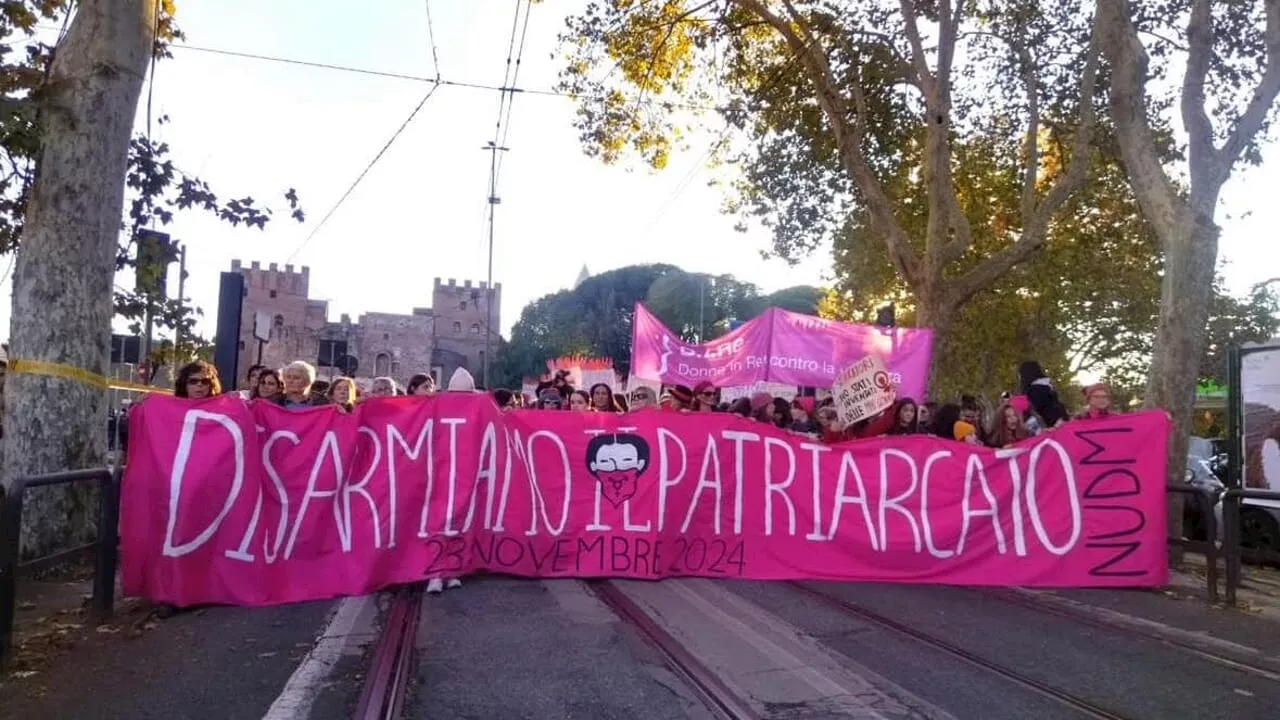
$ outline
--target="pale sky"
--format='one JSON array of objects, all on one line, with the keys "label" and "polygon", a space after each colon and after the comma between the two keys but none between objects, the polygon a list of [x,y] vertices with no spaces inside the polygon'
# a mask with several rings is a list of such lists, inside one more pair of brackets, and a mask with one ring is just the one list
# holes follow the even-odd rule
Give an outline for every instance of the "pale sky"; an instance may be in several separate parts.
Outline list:
[{"label": "pale sky", "polygon": [[[312,297],[330,300],[330,313],[401,312],[430,304],[433,277],[485,280],[489,154],[480,148],[493,137],[499,99],[497,92],[449,86],[441,88],[332,218],[306,246],[299,246],[430,88],[424,83],[175,49],[174,58],[157,64],[152,114],[171,118],[153,134],[171,145],[177,166],[201,177],[225,198],[253,195],[278,211],[265,232],[234,227],[197,213],[180,214],[168,231],[188,245],[188,296],[206,312],[199,331],[212,338],[216,316],[218,276],[234,258],[310,266]],[[713,173],[700,167],[714,136],[699,137],[660,174],[638,167],[607,167],[583,154],[572,125],[575,104],[567,98],[524,93],[516,96],[500,187],[493,274],[503,286],[502,329],[506,335],[527,302],[572,285],[584,262],[593,273],[637,263],[666,262],[697,272],[729,273],[769,291],[797,284],[823,285],[831,257],[824,248],[794,268],[779,260],[760,260],[770,238],[760,229],[742,235],[733,229],[734,219],[721,214],[722,190],[705,186]],[[192,46],[426,77],[435,76],[426,18],[427,0],[380,0],[375,14],[335,0],[180,0],[178,20]],[[515,0],[429,0],[443,79],[497,86],[503,79]],[[1222,252],[1234,291],[1277,274],[1280,258],[1273,229],[1280,226],[1280,205],[1271,200],[1279,176],[1272,166],[1237,173],[1224,192]],[[549,0],[533,7],[518,86],[550,90],[557,80],[556,38],[567,14],[585,4],[582,0]],[[302,226],[289,219],[280,192],[295,186],[309,216]],[[0,323],[8,329],[11,284],[7,272],[0,293]],[[137,127],[145,128],[145,88]],[[132,277],[120,276],[116,282],[131,287]]]}]

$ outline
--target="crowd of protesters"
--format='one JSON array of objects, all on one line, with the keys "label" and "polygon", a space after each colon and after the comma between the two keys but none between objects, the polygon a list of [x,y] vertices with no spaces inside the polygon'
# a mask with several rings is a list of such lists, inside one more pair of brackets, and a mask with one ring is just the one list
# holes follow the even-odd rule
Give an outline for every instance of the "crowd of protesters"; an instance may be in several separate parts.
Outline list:
[{"label": "crowd of protesters", "polygon": [[[1056,428],[1071,418],[1052,381],[1036,361],[1026,361],[1019,366],[1017,388],[1002,395],[998,407],[966,394],[948,403],[899,398],[884,412],[849,425],[842,424],[833,398],[803,393],[789,400],[762,392],[721,403],[721,389],[706,381],[696,386],[666,385],[658,389],[643,384],[622,395],[603,382],[584,389],[574,387],[569,371],[561,371],[539,384],[533,394],[502,389],[492,390],[492,397],[503,410],[521,408],[557,411],[622,413],[650,408],[666,411],[731,413],[785,430],[834,442],[891,435],[930,434],[962,442],[1000,448]],[[427,374],[415,374],[403,389],[389,376],[374,379],[367,394],[363,394],[352,378],[340,377],[329,383],[318,380],[314,366],[300,360],[277,370],[258,365],[249,369],[241,396],[248,401],[265,401],[290,409],[332,405],[345,412],[369,397],[404,395],[430,395],[438,391],[434,378]],[[201,360],[186,365],[177,373],[175,396],[199,400],[223,392],[215,366]],[[1104,417],[1111,414],[1109,387],[1099,382],[1084,388],[1084,411],[1077,417]],[[451,379],[447,390],[475,392],[477,387],[470,373],[460,367]]]},{"label": "crowd of protesters", "polygon": [[[341,376],[329,382],[319,381],[315,366],[302,361],[295,361],[278,370],[256,364],[248,370],[244,389],[237,392],[247,402],[268,402],[290,410],[296,410],[321,406],[334,406],[341,412],[350,412],[356,404],[370,397],[405,395],[430,395],[436,393],[436,384],[432,376],[425,374],[414,375],[403,390],[391,377],[374,378],[367,394],[362,395],[354,379]],[[181,398],[199,400],[223,394],[224,390],[216,366],[198,359],[180,368],[175,379],[174,396]],[[476,388],[473,376],[465,368],[459,368],[450,379],[447,391],[474,392]],[[460,579],[429,579],[427,591],[434,594],[449,588],[461,587]]]},{"label": "crowd of protesters", "polygon": [[[647,386],[636,387],[627,395],[615,393],[609,385],[599,382],[585,390],[573,387],[568,371],[559,371],[552,379],[539,383],[533,396],[500,390],[494,392],[495,399],[501,407],[529,407],[537,409],[594,412],[625,412],[651,407],[669,411],[731,413],[785,430],[816,437],[828,443],[890,435],[929,434],[966,443],[1003,448],[1066,423],[1070,416],[1052,381],[1036,361],[1026,361],[1019,366],[1016,392],[1005,392],[996,408],[970,395],[963,395],[955,402],[918,401],[912,398],[898,398],[890,408],[877,415],[846,426],[840,421],[834,398],[803,393],[789,400],[760,392],[725,403],[721,401],[721,390],[708,381],[695,386],[665,385],[659,391]],[[1084,388],[1085,410],[1076,417],[1104,417],[1111,414],[1109,386],[1099,382]]]},{"label": "crowd of protesters", "polygon": [[[1002,448],[1064,424],[1070,417],[1054,385],[1036,361],[1025,361],[1018,369],[1018,388],[1003,395],[995,410],[973,396],[963,395],[955,403],[919,402],[912,398],[899,398],[885,412],[849,425],[841,423],[833,398],[804,392],[790,400],[761,392],[721,403],[721,389],[706,381],[692,388],[683,385],[637,386],[626,394],[617,393],[609,384],[597,383],[586,389],[574,388],[569,371],[561,371],[537,386],[534,394],[496,388],[490,394],[502,410],[525,408],[554,411],[623,413],[648,409],[689,413],[715,412],[732,414],[831,443],[890,435],[929,434],[966,443]],[[327,383],[318,379],[315,367],[299,360],[277,370],[260,365],[250,367],[240,396],[247,402],[269,402],[290,410],[332,405],[346,413],[368,398],[401,395],[432,395],[438,391],[432,375],[415,374],[402,390],[391,377],[374,378],[367,394],[362,392],[352,377],[339,377]],[[175,397],[200,400],[224,393],[216,367],[200,359],[182,367],[175,378]],[[1111,414],[1109,388],[1102,383],[1084,388],[1085,417],[1103,417]],[[474,377],[461,367],[453,375],[445,391],[477,392]],[[428,593],[462,585],[458,579],[436,579],[429,580]]]}]

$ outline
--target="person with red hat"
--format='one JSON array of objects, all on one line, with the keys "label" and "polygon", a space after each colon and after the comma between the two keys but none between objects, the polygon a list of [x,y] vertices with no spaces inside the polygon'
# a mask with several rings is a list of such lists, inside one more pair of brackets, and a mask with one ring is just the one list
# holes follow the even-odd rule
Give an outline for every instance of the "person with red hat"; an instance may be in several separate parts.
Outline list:
[{"label": "person with red hat", "polygon": [[1108,417],[1113,414],[1110,408],[1110,393],[1109,386],[1105,383],[1099,382],[1084,387],[1083,394],[1086,404],[1085,411],[1078,415],[1076,419],[1096,419]]}]

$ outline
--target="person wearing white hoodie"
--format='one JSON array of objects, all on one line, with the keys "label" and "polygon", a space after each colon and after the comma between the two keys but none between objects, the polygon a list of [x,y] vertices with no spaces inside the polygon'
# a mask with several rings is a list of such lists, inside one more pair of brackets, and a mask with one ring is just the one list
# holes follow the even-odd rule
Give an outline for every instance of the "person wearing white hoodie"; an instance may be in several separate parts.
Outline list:
[{"label": "person wearing white hoodie", "polygon": [[[460,367],[455,370],[449,381],[447,388],[447,392],[477,392],[474,378],[470,372],[464,368]],[[461,581],[455,577],[446,581],[441,578],[437,577],[429,580],[427,586],[427,592],[431,594],[441,593],[446,587],[450,589],[456,588],[462,585]]]}]

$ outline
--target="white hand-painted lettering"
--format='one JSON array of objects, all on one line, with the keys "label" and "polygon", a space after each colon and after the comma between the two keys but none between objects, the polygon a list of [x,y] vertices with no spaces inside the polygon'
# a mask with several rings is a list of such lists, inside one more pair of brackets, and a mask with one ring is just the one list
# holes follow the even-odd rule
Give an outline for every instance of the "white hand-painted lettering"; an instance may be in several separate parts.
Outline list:
[{"label": "white hand-painted lettering", "polygon": [[[700,499],[704,491],[710,489],[714,490],[713,518],[712,519],[713,532],[716,536],[721,534],[721,521],[723,492],[720,463],[716,443],[713,437],[707,435],[707,444],[699,480],[696,486],[680,531],[683,535],[687,533],[698,508]],[[709,480],[709,473],[713,473],[714,481]]]},{"label": "white hand-painted lettering", "polygon": [[[666,518],[667,496],[669,490],[677,485],[683,480],[687,467],[687,453],[680,437],[665,428],[659,427],[656,432],[659,449],[659,480],[657,514],[657,529],[659,533],[663,532]],[[671,473],[671,462],[668,449],[669,443],[679,450],[679,470],[673,477]]]},{"label": "white hand-painted lettering", "polygon": [[496,518],[491,518],[492,526],[494,532],[500,533],[505,531],[503,523],[505,518],[511,484],[511,478],[513,470],[513,445],[511,431],[504,428],[503,435],[505,445],[504,460],[503,485]]},{"label": "white hand-painted lettering", "polygon": [[[531,434],[526,445],[526,458],[530,482],[539,500],[533,504],[541,507],[543,521],[550,535],[555,536],[561,535],[567,526],[571,506],[572,484],[572,473],[567,449],[562,439],[554,432],[547,430],[540,430]],[[563,483],[562,487],[563,497],[562,515],[558,524],[553,525],[548,515],[545,500],[542,495],[537,477],[536,467],[538,463],[533,461],[535,440],[546,439],[551,443],[558,453],[562,470]],[[536,518],[527,535],[536,535]]]},{"label": "white hand-painted lettering", "polygon": [[[229,417],[223,414],[191,409],[185,414],[171,473],[168,521],[162,553],[166,557],[181,557],[194,551],[210,541],[237,501],[244,481],[245,463],[245,441],[240,427]],[[231,485],[222,508],[209,525],[188,542],[176,546],[174,537],[177,526],[183,481],[190,458],[198,424],[202,420],[211,421],[226,430],[232,439],[235,467]]]},{"label": "white hand-painted lettering", "polygon": [[[608,532],[612,530],[612,527],[602,522],[602,516],[603,485],[598,481],[594,486],[593,517],[593,521],[587,525],[586,531],[591,532]],[[584,432],[588,437],[594,437],[604,433],[603,429],[585,429]]]},{"label": "white hand-painted lettering", "polygon": [[952,457],[952,452],[944,450],[930,454],[924,464],[921,480],[921,507],[920,511],[922,530],[925,546],[930,555],[936,558],[943,559],[953,557],[957,550],[941,549],[935,545],[929,513],[928,495],[932,468],[935,463]]},{"label": "white hand-painted lettering", "polygon": [[[962,501],[962,525],[959,542],[956,549],[956,556],[962,555],[972,518],[987,517],[991,518],[992,532],[995,539],[997,552],[1003,555],[1006,551],[1006,543],[1000,520],[998,502],[987,479],[981,456],[975,454],[968,457],[966,464],[964,486]],[[987,505],[985,509],[973,509],[971,494],[974,477],[978,479],[980,488]]]},{"label": "white hand-painted lettering", "polygon": [[726,430],[722,432],[722,437],[734,443],[734,474],[735,482],[734,505],[734,535],[742,535],[742,530],[745,461],[744,458],[744,442],[759,442],[761,437],[759,434],[747,432]]},{"label": "white hand-painted lettering", "polygon": [[[886,448],[880,451],[880,499],[878,511],[878,518],[881,549],[889,549],[887,513],[891,509],[903,516],[910,526],[913,538],[915,552],[921,552],[921,535],[915,519],[909,510],[902,505],[903,501],[911,497],[915,493],[919,483],[918,471],[913,457],[903,451],[892,448]],[[904,461],[909,469],[910,483],[906,489],[893,497],[889,497],[889,458],[896,458]]]},{"label": "white hand-painted lettering", "polygon": [[[777,438],[764,437],[764,477],[765,483],[764,506],[764,534],[771,537],[773,530],[773,496],[776,492],[785,504],[787,511],[787,535],[793,538],[796,532],[796,510],[787,490],[794,482],[796,471],[796,455],[790,444]],[[773,463],[775,449],[781,450],[785,454],[787,463],[784,479],[780,482],[774,482]]]},{"label": "white hand-painted lettering", "polygon": [[[833,540],[838,532],[843,506],[847,504],[860,505],[872,549],[878,551],[882,549],[879,543],[866,494],[865,483],[851,452],[845,451],[842,455],[831,523],[826,540]],[[848,479],[851,474],[857,485],[858,495],[851,496],[846,493]]]},{"label": "white hand-painted lettering", "polygon": [[812,502],[811,511],[813,519],[813,531],[806,535],[806,540],[824,542],[830,539],[823,531],[822,527],[821,498],[821,454],[831,452],[833,448],[815,443],[801,443],[800,447],[810,452],[811,466],[810,478],[812,493]]},{"label": "white hand-painted lettering", "polygon": [[457,450],[458,427],[467,423],[466,418],[439,418],[440,423],[449,426],[449,452],[448,456],[449,470],[447,480],[447,499],[445,511],[445,524],[443,530],[443,535],[452,537],[460,534],[452,526],[454,507],[456,500],[457,468],[458,448]]},{"label": "white hand-painted lettering", "polygon": [[471,529],[476,509],[476,504],[482,482],[485,486],[485,494],[486,500],[484,522],[484,529],[490,529],[496,491],[497,459],[497,433],[494,425],[491,421],[485,425],[481,439],[478,467],[470,495],[467,512],[460,532],[466,533]]},{"label": "white hand-painted lettering", "polygon": [[[312,499],[333,498],[332,506],[335,525],[339,534],[342,548],[348,552],[350,547],[350,538],[345,535],[339,498],[339,494],[344,483],[343,466],[336,434],[331,430],[325,433],[308,479],[306,490],[300,502],[298,513],[285,548],[284,559],[289,560],[292,556],[301,526],[306,518],[308,508]],[[327,455],[330,459],[330,463],[336,479],[334,488],[322,490],[316,488]]]},{"label": "white hand-painted lettering", "polygon": [[434,433],[434,419],[426,419],[411,449],[404,437],[395,426],[388,424],[386,431],[387,463],[390,501],[389,538],[388,548],[394,548],[396,539],[396,516],[398,489],[399,489],[395,448],[398,444],[408,461],[417,461],[425,443],[427,451],[425,467],[426,471],[426,488],[417,536],[422,539],[428,536],[428,519],[435,474],[433,441]]},{"label": "white hand-painted lettering", "polygon": [[[1025,490],[1029,516],[1033,529],[1041,543],[1049,552],[1059,556],[1065,555],[1075,547],[1082,532],[1081,506],[1072,463],[1064,447],[1052,439],[1046,439],[1031,450]],[[1059,497],[1064,495],[1070,509],[1071,531],[1066,541],[1060,545],[1055,545],[1049,536],[1042,519],[1037,491],[1037,468],[1040,457],[1046,448],[1052,450],[1057,457],[1062,470],[1065,487],[1055,489],[1054,496]]]},{"label": "white hand-painted lettering", "polygon": [[351,495],[356,494],[362,495],[369,509],[375,549],[382,549],[381,526],[378,507],[368,488],[381,460],[382,450],[379,435],[371,428],[363,426],[357,429],[359,433],[369,438],[372,448],[369,466],[360,481],[356,484],[346,483],[343,489],[343,509],[346,543],[343,548],[344,552],[350,552],[353,537],[352,522]]},{"label": "white hand-painted lettering", "polygon": [[1023,485],[1021,472],[1016,459],[1028,451],[1024,448],[996,449],[995,454],[996,459],[1007,459],[1012,488],[1012,500],[1011,504],[1014,551],[1018,557],[1027,557],[1027,551],[1022,507],[1023,497]]}]

